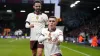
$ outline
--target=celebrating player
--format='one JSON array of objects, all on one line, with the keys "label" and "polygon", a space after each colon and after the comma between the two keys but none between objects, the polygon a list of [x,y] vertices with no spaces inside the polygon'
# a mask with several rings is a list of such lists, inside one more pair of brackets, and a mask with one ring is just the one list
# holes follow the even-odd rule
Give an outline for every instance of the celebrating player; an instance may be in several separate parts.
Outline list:
[{"label": "celebrating player", "polygon": [[44,44],[39,44],[37,38],[38,40],[39,35],[40,37],[40,33],[42,29],[43,28],[44,28],[47,22],[48,18],[49,17],[45,14],[41,12],[41,7],[42,5],[40,1],[35,1],[33,7],[35,10],[34,12],[28,14],[26,21],[26,26],[25,24],[26,28],[30,28],[31,29],[30,38],[30,47],[32,51],[33,56],[37,56],[35,55],[38,54],[38,56],[42,56],[42,50],[44,46],[42,45]]},{"label": "celebrating player", "polygon": [[64,41],[63,40],[63,32],[60,30],[56,28],[57,22],[57,21],[56,17],[51,16],[48,20],[48,28],[44,28],[43,27],[42,32],[39,38],[38,37],[38,41],[44,44],[44,46],[45,56],[62,56],[61,51],[59,47],[60,42]]}]

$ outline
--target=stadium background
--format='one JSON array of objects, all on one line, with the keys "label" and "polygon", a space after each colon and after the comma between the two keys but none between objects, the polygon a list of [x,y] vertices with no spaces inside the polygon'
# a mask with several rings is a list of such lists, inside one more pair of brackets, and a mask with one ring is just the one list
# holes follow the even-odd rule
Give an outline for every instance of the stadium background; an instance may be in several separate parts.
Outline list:
[{"label": "stadium background", "polygon": [[[59,26],[63,26],[61,25],[65,26],[64,30],[65,32],[67,28],[67,31],[72,31],[74,29],[79,28],[84,25],[97,23],[98,24],[99,24],[99,19],[100,15],[99,17],[100,9],[99,10],[100,1],[98,0],[80,0],[81,2],[74,7],[73,8],[69,6],[72,4],[76,1],[78,0],[40,0],[43,2],[42,11],[48,15],[49,16],[53,15],[60,19],[60,22],[58,24]],[[12,30],[13,31],[17,29],[19,29],[19,28],[24,30],[25,29],[24,24],[25,26],[25,20],[27,16],[27,14],[34,11],[32,8],[32,5],[33,1],[36,1],[34,0],[0,0],[0,32],[2,33],[4,28],[11,28]],[[97,25],[96,25],[97,28],[99,26]],[[95,9],[97,10],[94,10]],[[8,13],[9,12],[11,13]]]}]

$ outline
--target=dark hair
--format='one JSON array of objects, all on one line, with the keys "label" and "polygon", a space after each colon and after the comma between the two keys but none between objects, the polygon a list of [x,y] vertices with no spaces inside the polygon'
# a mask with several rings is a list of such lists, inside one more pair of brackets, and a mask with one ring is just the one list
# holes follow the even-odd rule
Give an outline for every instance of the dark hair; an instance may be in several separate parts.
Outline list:
[{"label": "dark hair", "polygon": [[58,19],[54,16],[50,16],[49,18],[53,18],[57,20]]},{"label": "dark hair", "polygon": [[35,3],[39,3],[42,4],[42,2],[40,1],[34,1],[33,5],[35,5]]}]

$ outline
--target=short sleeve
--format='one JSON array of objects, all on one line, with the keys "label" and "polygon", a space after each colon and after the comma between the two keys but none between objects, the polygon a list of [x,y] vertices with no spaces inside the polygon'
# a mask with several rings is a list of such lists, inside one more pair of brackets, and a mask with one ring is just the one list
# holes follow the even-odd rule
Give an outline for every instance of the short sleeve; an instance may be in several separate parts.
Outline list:
[{"label": "short sleeve", "polygon": [[47,25],[48,17],[45,13],[44,15],[44,20],[46,25]]},{"label": "short sleeve", "polygon": [[30,15],[29,13],[26,19],[26,22],[25,27],[28,28],[29,28],[30,22]]},{"label": "short sleeve", "polygon": [[30,22],[30,19],[29,21],[30,17],[30,14],[28,14],[26,20],[28,22]]}]

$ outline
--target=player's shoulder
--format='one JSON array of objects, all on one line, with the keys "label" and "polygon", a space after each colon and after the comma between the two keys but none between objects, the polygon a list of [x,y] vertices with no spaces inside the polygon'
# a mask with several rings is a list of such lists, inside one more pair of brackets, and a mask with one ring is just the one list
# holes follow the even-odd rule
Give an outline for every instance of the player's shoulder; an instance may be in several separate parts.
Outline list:
[{"label": "player's shoulder", "polygon": [[47,16],[47,14],[43,13],[42,14],[42,15]]},{"label": "player's shoulder", "polygon": [[32,12],[27,15],[34,15],[34,13]]},{"label": "player's shoulder", "polygon": [[55,30],[58,32],[62,32],[62,30],[58,29]]},{"label": "player's shoulder", "polygon": [[47,31],[48,28],[42,28],[42,31]]},{"label": "player's shoulder", "polygon": [[56,33],[58,33],[58,35],[63,35],[63,31],[59,29],[58,30],[57,28]]}]

